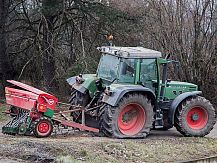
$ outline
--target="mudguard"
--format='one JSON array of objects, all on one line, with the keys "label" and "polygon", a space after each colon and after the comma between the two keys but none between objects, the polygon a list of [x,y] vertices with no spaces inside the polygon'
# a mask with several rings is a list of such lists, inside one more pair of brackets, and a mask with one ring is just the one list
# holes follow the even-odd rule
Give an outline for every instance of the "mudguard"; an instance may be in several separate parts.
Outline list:
[{"label": "mudguard", "polygon": [[76,80],[76,76],[72,76],[74,77],[71,77],[66,80],[69,85],[72,86],[74,83],[75,85]]},{"label": "mudguard", "polygon": [[112,91],[110,96],[106,95],[104,96],[102,101],[112,106],[117,106],[120,100],[126,93],[133,92],[139,92],[146,93],[152,100],[156,102],[156,98],[154,93],[151,89],[138,85],[134,85],[130,86],[129,85],[125,86],[121,86],[117,87],[113,90]]},{"label": "mudguard", "polygon": [[176,110],[180,103],[185,99],[189,97],[196,96],[202,94],[202,91],[195,91],[191,92],[186,92],[181,94],[174,99],[169,110],[169,114],[168,119],[169,117],[168,121],[171,126],[172,127],[174,123],[174,118]]},{"label": "mudguard", "polygon": [[85,93],[87,90],[91,98],[93,98],[96,91],[96,87],[95,82],[97,79],[96,74],[83,74],[82,76],[83,82],[80,84],[76,83],[76,76],[71,77],[66,80],[69,85],[78,91],[82,93]]},{"label": "mudguard", "polygon": [[82,93],[85,93],[87,89],[81,84],[77,84],[76,86],[76,76],[72,76],[74,77],[71,77],[66,80],[69,85],[78,91]]}]

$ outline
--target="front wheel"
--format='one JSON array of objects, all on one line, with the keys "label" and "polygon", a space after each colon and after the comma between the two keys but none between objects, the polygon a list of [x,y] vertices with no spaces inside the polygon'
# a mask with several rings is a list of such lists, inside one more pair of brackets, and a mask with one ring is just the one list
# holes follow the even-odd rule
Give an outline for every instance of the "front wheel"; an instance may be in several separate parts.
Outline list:
[{"label": "front wheel", "polygon": [[103,132],[106,136],[120,138],[142,138],[148,135],[152,126],[153,120],[153,105],[151,104],[151,100],[149,100],[146,96],[139,94],[132,94],[130,95],[124,96],[117,107],[115,107],[108,105],[104,108],[104,112],[101,117],[100,122],[100,130],[102,134]]},{"label": "front wheel", "polygon": [[213,128],[213,127],[216,122],[216,115],[215,110],[210,102],[203,97],[197,96],[186,100],[182,102],[182,103],[177,110],[175,116],[175,126],[179,132],[185,136],[189,136],[202,137],[210,133],[210,132]]}]

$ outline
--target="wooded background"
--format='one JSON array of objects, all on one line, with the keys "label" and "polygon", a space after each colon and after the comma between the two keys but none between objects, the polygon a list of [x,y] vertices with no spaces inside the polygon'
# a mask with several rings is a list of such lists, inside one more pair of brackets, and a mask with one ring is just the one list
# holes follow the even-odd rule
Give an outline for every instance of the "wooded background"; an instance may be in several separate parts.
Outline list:
[{"label": "wooded background", "polygon": [[204,92],[204,96],[211,100],[213,104],[217,105],[217,2],[214,0],[0,0],[0,75],[2,87],[1,91],[6,84],[5,79],[12,79],[29,82],[50,91],[56,92],[60,94],[66,92],[65,83],[65,78],[81,73],[95,73],[100,55],[95,48],[102,45],[106,42],[104,35],[111,34],[114,36],[114,44],[120,46],[141,46],[161,51],[165,55],[170,54],[172,58],[180,61],[180,69],[178,76],[170,75],[179,80],[191,82],[199,85],[199,88]]}]

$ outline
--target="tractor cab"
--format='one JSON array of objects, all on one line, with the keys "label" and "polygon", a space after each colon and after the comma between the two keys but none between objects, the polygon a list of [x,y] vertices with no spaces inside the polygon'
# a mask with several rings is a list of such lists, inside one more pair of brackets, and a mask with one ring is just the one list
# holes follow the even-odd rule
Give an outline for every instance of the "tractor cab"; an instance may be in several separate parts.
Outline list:
[{"label": "tractor cab", "polygon": [[101,78],[102,79],[106,82],[121,84],[134,84],[132,85],[139,84],[145,86],[153,90],[154,90],[153,85],[153,81],[158,81],[158,73],[157,58],[161,58],[161,53],[157,51],[152,50],[141,47],[100,47],[102,48],[98,48],[102,54],[99,64],[97,72],[97,78]]}]

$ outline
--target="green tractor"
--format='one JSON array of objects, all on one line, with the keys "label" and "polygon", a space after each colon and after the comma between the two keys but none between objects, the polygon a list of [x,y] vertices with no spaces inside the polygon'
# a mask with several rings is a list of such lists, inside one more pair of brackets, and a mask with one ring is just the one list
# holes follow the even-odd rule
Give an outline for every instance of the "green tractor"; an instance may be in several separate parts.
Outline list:
[{"label": "green tractor", "polygon": [[178,131],[185,136],[192,136],[201,137],[206,135],[212,130],[216,120],[216,115],[215,110],[211,103],[206,98],[202,97],[197,85],[185,82],[173,81],[167,78],[168,65],[171,64],[178,66],[178,62],[171,60],[162,58],[161,52],[156,51],[140,47],[123,47],[105,46],[97,49],[102,53],[96,74],[85,74],[67,79],[72,88],[70,101],[72,111],[77,105],[84,107],[84,111],[76,111],[70,114],[75,122],[79,122],[99,129],[100,134],[111,137],[122,138],[142,138],[148,135],[151,129],[161,129],[166,130],[175,126]]}]

